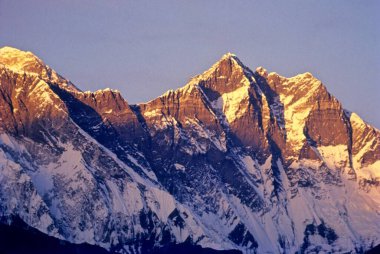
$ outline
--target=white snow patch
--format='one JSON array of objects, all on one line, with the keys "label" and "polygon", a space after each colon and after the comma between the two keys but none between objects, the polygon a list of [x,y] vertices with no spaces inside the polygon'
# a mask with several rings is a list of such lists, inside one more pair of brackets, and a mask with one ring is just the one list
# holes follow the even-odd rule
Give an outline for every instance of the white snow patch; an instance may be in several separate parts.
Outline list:
[{"label": "white snow patch", "polygon": [[155,109],[151,111],[145,111],[143,114],[144,116],[148,118],[157,117],[161,117],[163,115],[161,109]]},{"label": "white snow patch", "polygon": [[132,156],[128,154],[127,156],[130,161],[137,166],[151,179],[155,181],[157,181],[157,178],[154,172],[153,171],[148,169],[143,166]]},{"label": "white snow patch", "polygon": [[259,169],[258,169],[259,167],[255,161],[253,160],[251,156],[245,156],[241,158],[247,170],[256,180],[261,179],[261,175]]},{"label": "white snow patch", "polygon": [[151,210],[155,212],[160,220],[164,222],[167,222],[168,217],[174,210],[176,208],[174,199],[170,194],[163,190],[156,188],[152,188],[147,192],[145,193],[146,197],[147,201],[146,199],[147,204]]},{"label": "white snow patch", "polygon": [[249,86],[245,85],[233,91],[228,93],[224,93],[216,100],[212,102],[213,108],[218,112],[223,112],[228,122],[231,123],[245,114],[248,108],[245,102],[244,104],[243,102],[248,100],[249,96],[248,91],[248,87]]},{"label": "white snow patch", "polygon": [[174,166],[176,169],[177,170],[181,171],[185,171],[186,170],[185,166],[181,165],[183,164],[175,163]]},{"label": "white snow patch", "polygon": [[[283,89],[289,90],[287,93],[280,93],[280,101],[282,102],[285,109],[284,112],[276,112],[280,114],[284,113],[285,123],[285,127],[287,135],[287,141],[292,147],[296,151],[301,149],[303,145],[306,138],[303,133],[305,122],[313,106],[314,105],[308,105],[308,101],[321,86],[321,82],[317,79],[313,77],[310,73],[304,73],[291,78],[283,78],[282,85]],[[307,94],[294,102],[294,94],[303,90],[307,90]],[[270,75],[271,76],[275,75],[272,72]]]},{"label": "white snow patch", "polygon": [[348,149],[346,145],[338,145],[334,146],[321,146],[317,148],[319,152],[327,166],[331,169],[339,169],[349,165],[347,163],[349,158]]},{"label": "white snow patch", "polygon": [[377,161],[372,164],[362,167],[361,169],[356,171],[357,175],[368,179],[375,179],[380,180],[380,161]]}]

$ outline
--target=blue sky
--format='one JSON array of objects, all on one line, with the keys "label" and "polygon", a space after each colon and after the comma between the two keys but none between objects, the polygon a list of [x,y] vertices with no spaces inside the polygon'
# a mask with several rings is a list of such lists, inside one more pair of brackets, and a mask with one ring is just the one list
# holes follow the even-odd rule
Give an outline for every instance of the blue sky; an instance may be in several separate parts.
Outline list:
[{"label": "blue sky", "polygon": [[198,1],[144,1],[88,0],[74,1],[68,0],[56,1],[0,0],[0,46],[7,45],[34,52],[48,64],[83,90],[94,90],[109,87],[120,90],[129,103],[135,103],[147,101],[171,89],[183,86],[191,77],[207,69],[226,52],[233,52],[251,69],[261,66],[285,76],[290,76],[309,71],[322,80],[330,92],[336,96],[348,110],[356,112],[369,122],[380,128],[380,21],[378,13],[380,1],[371,0],[363,1],[340,0],[296,1],[226,1],[220,0]]}]

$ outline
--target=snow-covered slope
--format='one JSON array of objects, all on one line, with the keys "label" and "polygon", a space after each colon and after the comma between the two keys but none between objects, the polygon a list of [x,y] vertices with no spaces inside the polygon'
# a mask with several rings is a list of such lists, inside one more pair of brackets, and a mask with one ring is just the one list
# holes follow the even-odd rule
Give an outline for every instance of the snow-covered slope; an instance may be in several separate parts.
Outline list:
[{"label": "snow-covered slope", "polygon": [[159,246],[185,242],[218,249],[238,249],[246,253],[269,253],[362,252],[380,243],[380,132],[363,121],[354,113],[347,112],[319,80],[308,72],[288,79],[259,67],[253,72],[231,53],[225,55],[207,71],[191,79],[187,85],[144,104],[130,106],[117,91],[109,89],[93,92],[82,92],[68,81],[57,74],[31,53],[7,47],[0,50],[0,211],[1,220],[10,224],[15,215],[31,226],[47,234],[76,243],[85,242],[123,253],[145,252]]}]

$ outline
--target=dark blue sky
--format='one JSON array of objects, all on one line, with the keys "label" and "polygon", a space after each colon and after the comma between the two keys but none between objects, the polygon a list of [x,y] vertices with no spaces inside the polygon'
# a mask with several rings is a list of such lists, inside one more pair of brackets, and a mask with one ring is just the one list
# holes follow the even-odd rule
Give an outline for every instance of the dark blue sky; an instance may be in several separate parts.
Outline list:
[{"label": "dark blue sky", "polygon": [[147,101],[170,89],[182,86],[193,76],[207,69],[226,52],[233,52],[252,69],[261,66],[285,76],[310,71],[324,83],[327,87],[349,110],[357,112],[368,122],[380,128],[380,14],[380,1],[321,0],[277,1],[226,1],[220,0],[198,1],[166,1],[64,0],[60,1],[0,0],[0,46],[7,45],[34,52],[48,64],[83,90],[94,90],[107,87],[119,89],[130,103]]}]

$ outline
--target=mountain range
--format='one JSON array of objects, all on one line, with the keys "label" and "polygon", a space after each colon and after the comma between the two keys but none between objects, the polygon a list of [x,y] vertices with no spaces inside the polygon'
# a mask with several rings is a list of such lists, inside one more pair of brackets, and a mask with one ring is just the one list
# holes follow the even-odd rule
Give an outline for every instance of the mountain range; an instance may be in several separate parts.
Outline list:
[{"label": "mountain range", "polygon": [[175,245],[216,250],[234,250],[245,253],[363,253],[380,244],[380,131],[364,121],[356,114],[344,109],[341,103],[329,92],[324,84],[309,72],[288,78],[260,67],[253,71],[242,63],[235,54],[227,53],[209,69],[192,79],[183,87],[170,91],[148,102],[134,105],[128,103],[117,90],[82,91],[67,79],[61,76],[32,53],[9,47],[0,48],[0,221],[3,226],[15,227],[20,224],[47,237],[68,243],[94,245],[111,253],[153,253]]}]

